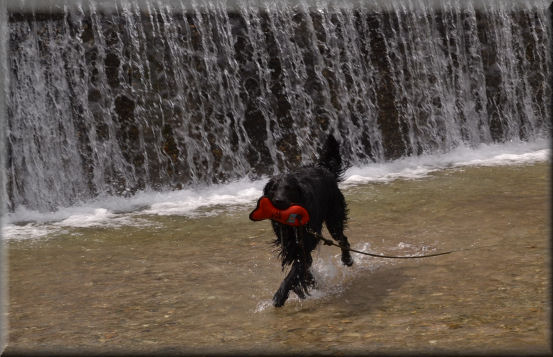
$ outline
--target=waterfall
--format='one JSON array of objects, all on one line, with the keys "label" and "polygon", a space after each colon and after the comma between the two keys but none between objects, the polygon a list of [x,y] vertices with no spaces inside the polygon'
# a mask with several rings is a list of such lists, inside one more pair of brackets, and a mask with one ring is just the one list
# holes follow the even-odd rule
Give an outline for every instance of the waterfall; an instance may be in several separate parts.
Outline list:
[{"label": "waterfall", "polygon": [[131,195],[138,190],[169,190],[201,184],[226,182],[243,177],[257,178],[312,162],[326,135],[333,132],[342,142],[343,155],[349,163],[358,165],[435,152],[446,152],[460,145],[476,146],[485,143],[530,140],[550,135],[551,32],[546,1],[449,1],[410,0],[330,2],[236,1],[231,8],[225,1],[119,1],[106,9],[100,1],[58,3],[50,8],[29,9],[12,5],[8,10],[9,84],[7,134],[7,190],[9,210],[21,206],[44,211],[70,205],[102,195]]}]

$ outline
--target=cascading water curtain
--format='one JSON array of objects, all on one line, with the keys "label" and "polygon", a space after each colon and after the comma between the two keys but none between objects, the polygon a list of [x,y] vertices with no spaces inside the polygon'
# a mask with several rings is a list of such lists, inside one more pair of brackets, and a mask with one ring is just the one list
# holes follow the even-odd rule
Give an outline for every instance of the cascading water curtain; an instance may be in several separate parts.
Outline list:
[{"label": "cascading water curtain", "polygon": [[327,133],[334,132],[343,143],[343,155],[352,165],[380,162],[405,156],[448,151],[458,146],[523,140],[531,141],[549,134],[551,64],[549,20],[546,1],[441,1],[415,0],[319,2],[235,1],[232,8],[224,1],[149,1],[117,1],[108,9],[99,6],[100,2],[62,3],[49,11],[42,9],[31,11],[13,6],[9,11],[9,74],[7,191],[9,208],[51,210],[103,195],[129,195],[138,190],[167,190],[193,185],[224,182],[242,177],[259,178],[311,161]]},{"label": "cascading water curtain", "polygon": [[0,353],[4,350],[7,344],[8,318],[8,313],[7,309],[8,301],[7,250],[4,244],[3,230],[4,218],[6,211],[6,206],[7,198],[5,169],[6,165],[5,156],[6,130],[7,126],[6,105],[6,100],[8,93],[8,82],[9,78],[8,74],[7,59],[8,54],[7,47],[8,32],[7,17],[7,8],[5,2],[0,2]]}]

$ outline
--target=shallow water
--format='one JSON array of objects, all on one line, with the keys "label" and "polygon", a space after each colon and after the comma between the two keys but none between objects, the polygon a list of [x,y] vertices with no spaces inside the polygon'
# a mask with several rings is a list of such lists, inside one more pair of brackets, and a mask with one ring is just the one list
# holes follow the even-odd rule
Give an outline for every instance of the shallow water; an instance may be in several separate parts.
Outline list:
[{"label": "shallow water", "polygon": [[346,233],[354,248],[383,254],[412,255],[473,247],[477,248],[429,259],[393,260],[354,255],[355,263],[351,269],[340,265],[338,248],[323,246],[315,252],[314,274],[320,286],[303,302],[292,294],[284,308],[273,309],[270,299],[285,275],[269,243],[272,238],[269,222],[250,222],[246,216],[253,207],[247,205],[213,208],[219,214],[203,217],[144,215],[138,217],[149,224],[106,228],[64,228],[37,240],[8,240],[10,277],[9,340],[7,352],[44,351],[118,351],[294,353],[343,353],[425,351],[530,352],[550,352],[549,329],[549,163],[527,165],[459,168],[435,171],[422,179],[363,184],[343,189],[350,208],[350,222]]}]

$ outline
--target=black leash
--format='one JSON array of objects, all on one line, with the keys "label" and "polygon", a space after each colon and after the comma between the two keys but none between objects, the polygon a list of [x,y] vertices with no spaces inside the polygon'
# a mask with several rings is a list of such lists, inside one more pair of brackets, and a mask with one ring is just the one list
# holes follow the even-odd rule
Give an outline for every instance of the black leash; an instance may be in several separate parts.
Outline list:
[{"label": "black leash", "polygon": [[[306,227],[307,232],[314,235],[318,239],[322,240],[325,245],[334,246],[351,251],[357,253],[374,257],[382,258],[399,259],[406,259],[425,258],[439,256],[467,250],[476,249],[474,248],[468,248],[456,250],[452,250],[433,254],[412,256],[400,256],[380,255],[372,253],[360,251],[358,250],[352,249],[348,247],[342,247],[341,245],[337,244],[331,240],[324,237],[320,234]],[[484,248],[483,246],[479,248]]]}]

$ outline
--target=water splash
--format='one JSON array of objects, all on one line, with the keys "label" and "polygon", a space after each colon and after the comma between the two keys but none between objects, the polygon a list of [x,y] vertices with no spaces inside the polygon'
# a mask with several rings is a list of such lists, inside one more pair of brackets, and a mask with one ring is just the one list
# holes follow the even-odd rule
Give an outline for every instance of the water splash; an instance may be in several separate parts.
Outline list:
[{"label": "water splash", "polygon": [[[291,292],[286,304],[309,304],[315,301],[320,301],[330,297],[338,296],[344,292],[355,278],[367,273],[372,273],[386,266],[394,265],[396,261],[389,259],[382,259],[353,253],[355,264],[350,267],[344,266],[341,262],[340,253],[322,258],[319,254],[321,249],[320,245],[315,252],[313,265],[311,270],[318,285],[309,291],[310,295],[304,300],[300,299],[295,293]],[[388,248],[388,250],[393,251],[405,256],[413,256],[425,254],[436,249],[426,246],[416,246],[411,244],[400,242],[397,246]],[[265,299],[258,302],[254,310],[256,314],[272,308],[272,301],[269,299]],[[368,241],[355,244],[352,248],[361,251],[367,251],[371,252],[371,245]]]}]

